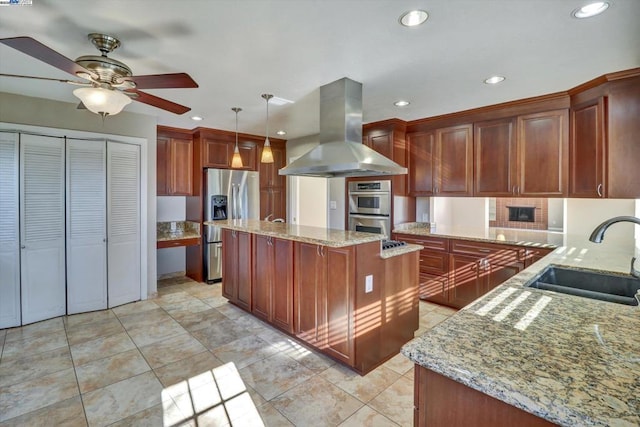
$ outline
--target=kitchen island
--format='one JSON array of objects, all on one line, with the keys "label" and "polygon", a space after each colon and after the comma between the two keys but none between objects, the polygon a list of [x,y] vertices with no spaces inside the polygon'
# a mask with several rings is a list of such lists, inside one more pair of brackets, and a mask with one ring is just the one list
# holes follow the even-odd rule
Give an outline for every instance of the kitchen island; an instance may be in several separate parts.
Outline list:
[{"label": "kitchen island", "polygon": [[360,373],[365,374],[398,353],[403,344],[412,339],[418,327],[418,254],[421,246],[411,245],[385,250],[380,249],[383,235],[253,220],[229,220],[205,223],[223,228],[222,293],[230,302]]},{"label": "kitchen island", "polygon": [[640,328],[640,308],[535,289],[522,286],[538,276],[548,265],[555,265],[628,274],[631,253],[611,251],[582,241],[576,245],[563,246],[466,307],[433,329],[403,347],[402,353],[416,363],[415,380],[416,387],[414,420],[416,426],[431,425],[465,426],[494,425],[636,426],[640,424],[640,341],[636,333]]}]

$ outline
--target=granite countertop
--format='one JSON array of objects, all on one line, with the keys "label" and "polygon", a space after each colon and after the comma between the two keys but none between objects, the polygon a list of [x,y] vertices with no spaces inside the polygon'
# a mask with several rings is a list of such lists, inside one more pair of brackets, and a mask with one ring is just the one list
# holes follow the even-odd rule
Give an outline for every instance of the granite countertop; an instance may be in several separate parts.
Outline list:
[{"label": "granite countertop", "polygon": [[[200,225],[198,222],[186,221],[168,221],[166,222],[157,222],[157,241],[165,241],[186,239],[195,238],[201,238],[200,229]],[[172,230],[172,224],[176,225]]]},{"label": "granite countertop", "polygon": [[297,225],[286,223],[280,223],[257,220],[219,220],[205,222],[204,225],[217,226],[223,228],[297,241],[305,242],[322,245],[330,247],[342,247],[383,240],[384,236],[379,234],[331,229],[309,226]]},{"label": "granite countertop", "polygon": [[640,308],[523,287],[549,264],[628,274],[632,253],[601,248],[593,243],[581,247],[563,246],[424,334],[404,346],[401,352],[416,363],[479,391],[560,425],[607,426],[640,426],[640,340],[637,336],[640,326]]},{"label": "granite countertop", "polygon": [[437,225],[431,228],[429,223],[410,223],[398,225],[392,232],[399,233],[418,236],[429,236],[451,238],[474,241],[507,244],[522,246],[532,246],[546,248],[556,248],[565,244],[566,236],[562,233],[557,232],[525,230],[504,228],[484,227],[470,227]]}]

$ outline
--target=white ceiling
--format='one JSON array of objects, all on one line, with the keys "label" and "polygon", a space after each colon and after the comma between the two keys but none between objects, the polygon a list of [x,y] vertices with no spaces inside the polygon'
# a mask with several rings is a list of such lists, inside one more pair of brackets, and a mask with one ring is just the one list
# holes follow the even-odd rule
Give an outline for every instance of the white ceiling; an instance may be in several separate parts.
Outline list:
[{"label": "white ceiling", "polygon": [[[565,90],[603,74],[640,66],[640,0],[610,0],[612,6],[601,16],[580,20],[571,17],[571,11],[588,0],[129,0],[32,0],[32,6],[0,6],[0,37],[30,36],[70,58],[98,53],[85,36],[91,32],[103,32],[120,38],[123,45],[109,56],[127,63],[136,75],[187,72],[201,86],[197,89],[159,89],[146,92],[192,107],[192,111],[180,117],[134,101],[125,110],[156,116],[159,124],[191,129],[198,126],[233,130],[235,121],[231,107],[240,106],[239,131],[265,135],[265,101],[259,96],[266,92],[295,101],[291,106],[270,106],[270,136],[275,137],[275,129],[285,129],[290,139],[318,133],[319,87],[345,76],[363,83],[363,118],[365,123],[396,117],[405,121]],[[77,103],[72,86],[62,83],[0,77],[0,91]],[[62,71],[0,44],[0,73],[24,74],[64,79],[73,78]],[[407,29],[397,23],[404,10],[423,8],[431,14],[425,25]],[[483,79],[494,74],[506,75],[507,81],[497,86],[484,85]],[[400,98],[412,101],[410,106],[400,109],[392,104]],[[201,123],[190,120],[191,114],[206,117]],[[87,111],[78,111],[79,116],[86,120]]]}]

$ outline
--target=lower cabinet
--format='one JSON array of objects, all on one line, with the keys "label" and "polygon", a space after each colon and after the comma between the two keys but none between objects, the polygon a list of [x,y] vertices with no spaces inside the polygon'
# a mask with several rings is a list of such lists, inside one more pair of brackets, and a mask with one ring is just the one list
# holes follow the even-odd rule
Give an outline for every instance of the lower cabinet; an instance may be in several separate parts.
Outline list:
[{"label": "lower cabinet", "polygon": [[462,308],[493,289],[552,251],[547,248],[536,248],[433,237],[396,234],[396,239],[424,246],[420,253],[420,299],[458,308]]},{"label": "lower cabinet", "polygon": [[253,235],[253,269],[252,292],[252,303],[251,310],[254,315],[274,324],[288,333],[293,333],[293,273],[291,267],[293,260],[293,242],[289,240],[278,239],[270,236]]},{"label": "lower cabinet", "polygon": [[251,234],[244,232],[223,229],[222,233],[223,245],[222,295],[235,304],[249,311],[251,310],[252,285],[251,260]]}]

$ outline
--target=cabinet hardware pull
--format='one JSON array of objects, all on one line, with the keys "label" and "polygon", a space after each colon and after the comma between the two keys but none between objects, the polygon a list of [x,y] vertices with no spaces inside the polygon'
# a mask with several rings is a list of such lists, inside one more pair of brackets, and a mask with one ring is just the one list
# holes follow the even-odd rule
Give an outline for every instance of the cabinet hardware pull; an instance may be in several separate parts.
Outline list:
[{"label": "cabinet hardware pull", "polygon": [[21,245],[21,249],[26,249],[26,246],[25,245]]},{"label": "cabinet hardware pull", "polygon": [[603,197],[602,188],[603,187],[602,183],[599,183],[597,187],[597,192],[598,196],[602,198]]},{"label": "cabinet hardware pull", "polygon": [[490,253],[491,251],[490,249],[482,248],[478,248],[478,251],[481,252],[486,253]]},{"label": "cabinet hardware pull", "polygon": [[512,192],[515,196],[516,192],[516,186],[514,185],[512,189]]}]

